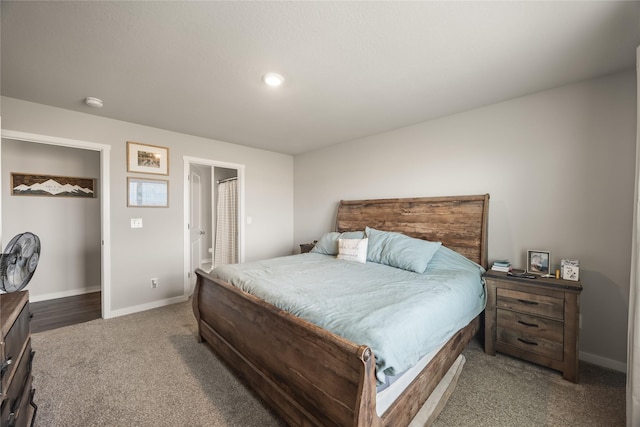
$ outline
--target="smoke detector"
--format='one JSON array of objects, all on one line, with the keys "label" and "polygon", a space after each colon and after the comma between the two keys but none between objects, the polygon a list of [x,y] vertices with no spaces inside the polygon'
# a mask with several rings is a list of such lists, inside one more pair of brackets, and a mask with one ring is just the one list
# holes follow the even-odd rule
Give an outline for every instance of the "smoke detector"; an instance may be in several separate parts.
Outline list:
[{"label": "smoke detector", "polygon": [[88,106],[95,108],[102,108],[103,106],[103,102],[101,99],[93,97],[87,97],[85,100],[85,104]]}]

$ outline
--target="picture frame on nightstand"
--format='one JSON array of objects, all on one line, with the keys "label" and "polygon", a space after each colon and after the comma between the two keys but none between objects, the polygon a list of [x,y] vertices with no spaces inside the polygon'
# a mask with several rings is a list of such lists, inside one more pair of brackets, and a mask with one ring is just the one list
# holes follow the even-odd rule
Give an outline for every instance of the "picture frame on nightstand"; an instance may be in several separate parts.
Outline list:
[{"label": "picture frame on nightstand", "polygon": [[526,272],[530,274],[543,275],[548,275],[550,270],[551,260],[551,254],[549,251],[537,250],[527,250],[526,268]]},{"label": "picture frame on nightstand", "polygon": [[579,281],[579,260],[574,260],[563,259],[561,262],[561,276],[563,280]]}]

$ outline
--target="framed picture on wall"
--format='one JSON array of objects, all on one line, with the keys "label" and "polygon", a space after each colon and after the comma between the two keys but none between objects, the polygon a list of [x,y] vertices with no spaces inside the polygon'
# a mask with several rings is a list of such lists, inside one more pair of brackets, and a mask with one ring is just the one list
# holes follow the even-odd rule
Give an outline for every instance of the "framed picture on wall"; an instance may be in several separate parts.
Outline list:
[{"label": "framed picture on wall", "polygon": [[168,180],[161,180],[141,178],[129,177],[127,179],[128,194],[127,203],[127,207],[169,207],[169,199]]},{"label": "framed picture on wall", "polygon": [[164,175],[169,175],[169,148],[163,147],[127,141],[127,171],[130,172]]},{"label": "framed picture on wall", "polygon": [[17,173],[11,173],[11,194],[14,196],[37,196],[60,197],[85,198],[96,198],[95,194],[96,180],[92,178],[84,178],[60,176]]},{"label": "framed picture on wall", "polygon": [[545,275],[549,274],[551,256],[549,251],[531,250],[527,250],[527,273],[535,274],[540,275]]}]

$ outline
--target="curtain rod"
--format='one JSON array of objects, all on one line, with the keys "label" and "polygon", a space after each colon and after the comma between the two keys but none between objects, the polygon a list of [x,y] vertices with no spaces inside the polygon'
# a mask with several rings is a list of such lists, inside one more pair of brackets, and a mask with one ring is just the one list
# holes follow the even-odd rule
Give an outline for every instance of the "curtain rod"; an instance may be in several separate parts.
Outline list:
[{"label": "curtain rod", "polygon": [[230,177],[232,178],[228,178],[220,180],[217,181],[218,184],[234,180],[236,180],[239,178],[235,177]]}]

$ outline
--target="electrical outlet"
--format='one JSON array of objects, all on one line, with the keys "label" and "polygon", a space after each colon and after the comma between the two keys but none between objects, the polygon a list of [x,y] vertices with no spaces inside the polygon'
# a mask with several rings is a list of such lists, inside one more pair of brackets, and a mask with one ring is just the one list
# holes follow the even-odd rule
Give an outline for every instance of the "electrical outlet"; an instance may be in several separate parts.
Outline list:
[{"label": "electrical outlet", "polygon": [[131,228],[141,228],[143,227],[143,223],[142,218],[131,218]]},{"label": "electrical outlet", "polygon": [[157,288],[158,286],[158,278],[152,278],[151,281],[151,288]]}]

